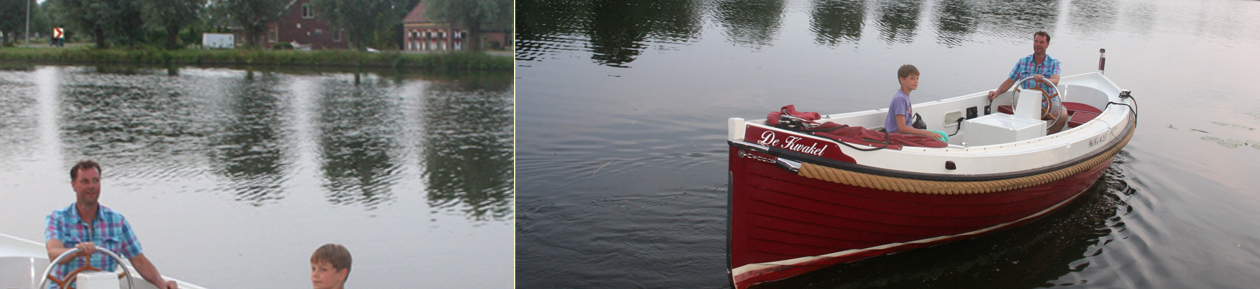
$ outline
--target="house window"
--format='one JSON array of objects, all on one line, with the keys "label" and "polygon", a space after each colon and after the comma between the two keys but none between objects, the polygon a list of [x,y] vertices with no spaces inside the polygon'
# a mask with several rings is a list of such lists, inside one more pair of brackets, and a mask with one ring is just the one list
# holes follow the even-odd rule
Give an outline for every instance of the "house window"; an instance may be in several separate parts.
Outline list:
[{"label": "house window", "polygon": [[337,30],[332,33],[332,38],[334,42],[341,42],[342,39],[342,35],[343,31],[341,30]]},{"label": "house window", "polygon": [[312,4],[308,3],[301,5],[302,13],[302,18],[310,19],[315,17],[313,8]]},{"label": "house window", "polygon": [[317,36],[322,35],[323,30],[321,29],[315,29],[314,31],[314,35]]},{"label": "house window", "polygon": [[276,42],[278,38],[278,32],[276,28],[271,28],[273,29],[269,29],[268,41],[272,43]]}]

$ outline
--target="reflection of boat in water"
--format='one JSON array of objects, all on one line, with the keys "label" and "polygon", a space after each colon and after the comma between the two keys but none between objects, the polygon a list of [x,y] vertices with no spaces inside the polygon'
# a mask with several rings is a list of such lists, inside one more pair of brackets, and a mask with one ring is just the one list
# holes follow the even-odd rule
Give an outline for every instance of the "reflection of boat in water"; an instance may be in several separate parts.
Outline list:
[{"label": "reflection of boat in water", "polygon": [[[44,244],[5,234],[0,233],[0,288],[35,288],[40,284],[42,276],[50,263]],[[120,262],[129,268],[125,272],[133,272],[135,289],[156,289],[157,287],[141,278],[128,262]],[[164,279],[178,281],[179,288],[190,289],[198,289],[202,287],[179,280],[163,276]],[[125,289],[128,282],[120,281]],[[104,257],[94,253],[94,257]],[[119,267],[120,272],[124,269]]]},{"label": "reflection of boat in water", "polygon": [[[728,244],[729,270],[736,289],[793,276],[836,264],[969,238],[1025,224],[1065,206],[1096,182],[1134,133],[1136,123],[1135,100],[1099,72],[1063,77],[1057,90],[1069,110],[1068,129],[1046,136],[1048,122],[1040,120],[1038,105],[1017,105],[1040,102],[1041,92],[1030,90],[1006,92],[990,104],[984,92],[913,105],[931,129],[956,133],[943,148],[886,145],[885,140],[850,136],[867,134],[864,128],[882,127],[887,109],[831,115],[813,122],[806,130],[780,128],[771,124],[778,120],[747,121],[737,118],[729,119],[729,166],[730,180]],[[1014,103],[1012,110],[1000,105],[996,113],[984,114],[988,105]],[[857,131],[857,135],[817,129],[850,125],[842,130]]]}]

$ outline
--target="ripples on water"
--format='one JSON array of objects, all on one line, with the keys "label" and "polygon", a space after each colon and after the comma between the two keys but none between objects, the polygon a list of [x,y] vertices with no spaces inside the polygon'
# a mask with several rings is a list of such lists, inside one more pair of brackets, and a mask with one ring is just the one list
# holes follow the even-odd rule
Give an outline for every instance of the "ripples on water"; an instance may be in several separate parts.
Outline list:
[{"label": "ripples on water", "polygon": [[[785,12],[792,9],[808,9],[810,29],[816,44],[831,46],[856,43],[862,38],[868,18],[874,19],[878,39],[888,43],[911,43],[920,31],[935,30],[939,43],[952,47],[980,38],[1007,38],[1023,36],[1031,31],[1053,27],[1058,20],[1060,1],[1031,1],[1027,0],[981,1],[942,0],[934,4],[934,11],[924,12],[927,1],[911,0],[866,1],[850,0],[822,0],[800,1],[770,0],[650,0],[628,1],[561,1],[529,0],[518,2],[518,29],[516,59],[523,61],[540,61],[571,51],[591,52],[591,60],[599,64],[616,67],[625,67],[647,51],[668,49],[704,38],[705,25],[716,25],[724,39],[733,44],[757,49],[764,46],[773,46],[783,31]],[[1072,1],[1073,28],[1088,30],[1106,30],[1114,20],[1105,16],[1114,14],[1114,4],[1104,1]],[[934,28],[920,29],[920,21],[926,12]]]},{"label": "ripples on water", "polygon": [[[514,101],[498,91],[511,90],[511,82],[501,81],[466,81],[434,84],[431,96],[425,99],[424,122],[425,136],[420,140],[424,148],[425,177],[429,180],[428,203],[433,208],[457,208],[471,218],[478,220],[513,220],[514,180],[514,133],[511,129],[514,123]],[[459,93],[470,88],[486,88],[472,93]]]},{"label": "ripples on water", "polygon": [[0,98],[0,135],[4,136],[0,141],[0,157],[7,159],[23,156],[33,153],[25,149],[34,148],[30,145],[38,140],[38,119],[26,117],[31,111],[38,111],[38,103],[35,92],[36,88],[28,78],[28,74],[8,71],[0,71],[0,91],[5,92],[6,96]]},{"label": "ripples on water", "polygon": [[[94,158],[109,165],[111,179],[163,180],[212,175],[224,178],[219,189],[235,192],[237,200],[260,206],[282,200],[293,173],[303,166],[317,165],[322,172],[329,202],[373,208],[393,199],[393,188],[409,163],[419,165],[430,186],[429,197],[434,209],[459,208],[474,219],[511,219],[512,112],[511,81],[505,78],[469,78],[434,82],[422,88],[372,76],[301,78],[276,73],[214,69],[191,69],[177,70],[99,67],[63,69],[55,78],[60,106],[51,111],[57,115],[60,154],[67,160]],[[0,101],[0,131],[4,136],[0,159],[33,158],[40,140],[40,105],[31,73],[22,69],[0,72],[0,87],[7,93]],[[313,164],[297,158],[303,148],[319,151]],[[315,95],[293,95],[288,84],[297,82],[300,92]],[[301,134],[314,134],[314,143],[304,143]],[[314,87],[300,87],[313,79]]]}]

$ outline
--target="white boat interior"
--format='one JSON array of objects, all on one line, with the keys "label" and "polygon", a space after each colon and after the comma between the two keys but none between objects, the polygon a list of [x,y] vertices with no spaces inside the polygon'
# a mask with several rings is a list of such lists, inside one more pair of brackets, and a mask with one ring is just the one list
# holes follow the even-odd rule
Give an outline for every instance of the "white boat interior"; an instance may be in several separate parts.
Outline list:
[{"label": "white boat interior", "polygon": [[[1034,90],[1025,90],[1017,94],[1014,88],[1000,95],[990,103],[987,97],[987,90],[961,96],[913,104],[913,111],[919,114],[927,125],[927,129],[941,131],[951,134],[946,147],[936,148],[907,146],[897,149],[862,151],[855,148],[869,149],[877,147],[867,144],[836,145],[845,154],[855,159],[857,164],[899,171],[938,174],[980,175],[1035,170],[1106,150],[1112,142],[1122,138],[1136,119],[1134,100],[1123,90],[1098,71],[1062,77],[1057,87],[1062,101],[1082,108],[1089,107],[1091,111],[1073,111],[1071,127],[1047,136],[1048,122],[1040,119],[1041,92]],[[872,129],[882,129],[888,108],[826,115],[819,122],[829,122]],[[743,142],[746,126],[757,126],[787,133],[791,132],[768,126],[765,119],[746,121],[740,118],[728,119],[728,139]],[[835,141],[810,135],[795,133],[799,136]],[[956,164],[956,168],[947,168],[946,162]],[[1006,111],[1008,105],[1013,105],[1013,111]],[[985,113],[986,106],[991,107],[991,113]]]},{"label": "white boat interior", "polygon": [[[50,262],[44,244],[38,242],[0,233],[0,289],[30,289],[38,286]],[[91,282],[99,279],[88,277],[78,281],[80,289],[99,289],[90,285],[99,284],[112,284],[114,280],[104,280],[109,282]],[[133,277],[134,289],[156,289],[157,287],[143,279],[136,273]],[[176,281],[180,288],[197,289],[205,289],[200,286],[168,277],[162,276],[167,279]],[[129,289],[126,279],[116,280],[122,289]],[[114,277],[118,273],[124,272],[121,266],[116,272],[106,273],[107,277]],[[130,263],[124,260],[122,265],[128,267],[131,272],[136,272]]]}]

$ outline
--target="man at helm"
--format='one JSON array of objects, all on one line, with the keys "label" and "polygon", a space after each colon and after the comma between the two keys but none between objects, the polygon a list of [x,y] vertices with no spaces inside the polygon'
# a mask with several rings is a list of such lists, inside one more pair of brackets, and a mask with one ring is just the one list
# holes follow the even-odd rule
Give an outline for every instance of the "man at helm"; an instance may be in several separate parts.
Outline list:
[{"label": "man at helm", "polygon": [[989,91],[988,96],[990,101],[1011,88],[1015,82],[1028,77],[1033,77],[1033,81],[1024,81],[1021,87],[1025,89],[1039,89],[1046,92],[1051,92],[1055,95],[1042,104],[1043,111],[1049,110],[1042,119],[1055,121],[1053,126],[1048,128],[1048,134],[1058,133],[1066,124],[1068,119],[1067,111],[1060,100],[1058,91],[1051,91],[1051,88],[1040,82],[1046,80],[1057,86],[1060,78],[1060,61],[1046,54],[1046,50],[1050,41],[1050,35],[1043,31],[1039,31],[1034,34],[1033,50],[1034,54],[1021,58],[1012,70],[1005,81],[1000,85],[996,91]]},{"label": "man at helm", "polygon": [[[152,263],[142,252],[141,246],[130,225],[122,215],[105,206],[99,204],[100,190],[100,165],[90,160],[79,161],[70,171],[71,183],[76,195],[76,201],[67,207],[53,211],[46,219],[45,240],[50,260],[54,260],[66,252],[76,248],[80,250],[73,258],[62,259],[50,274],[62,280],[66,279],[71,271],[88,265],[106,271],[113,271],[118,263],[103,254],[93,254],[97,245],[128,259],[141,276],[161,289],[178,289],[177,283],[163,278]],[[85,256],[91,256],[90,264],[85,264]]]}]

